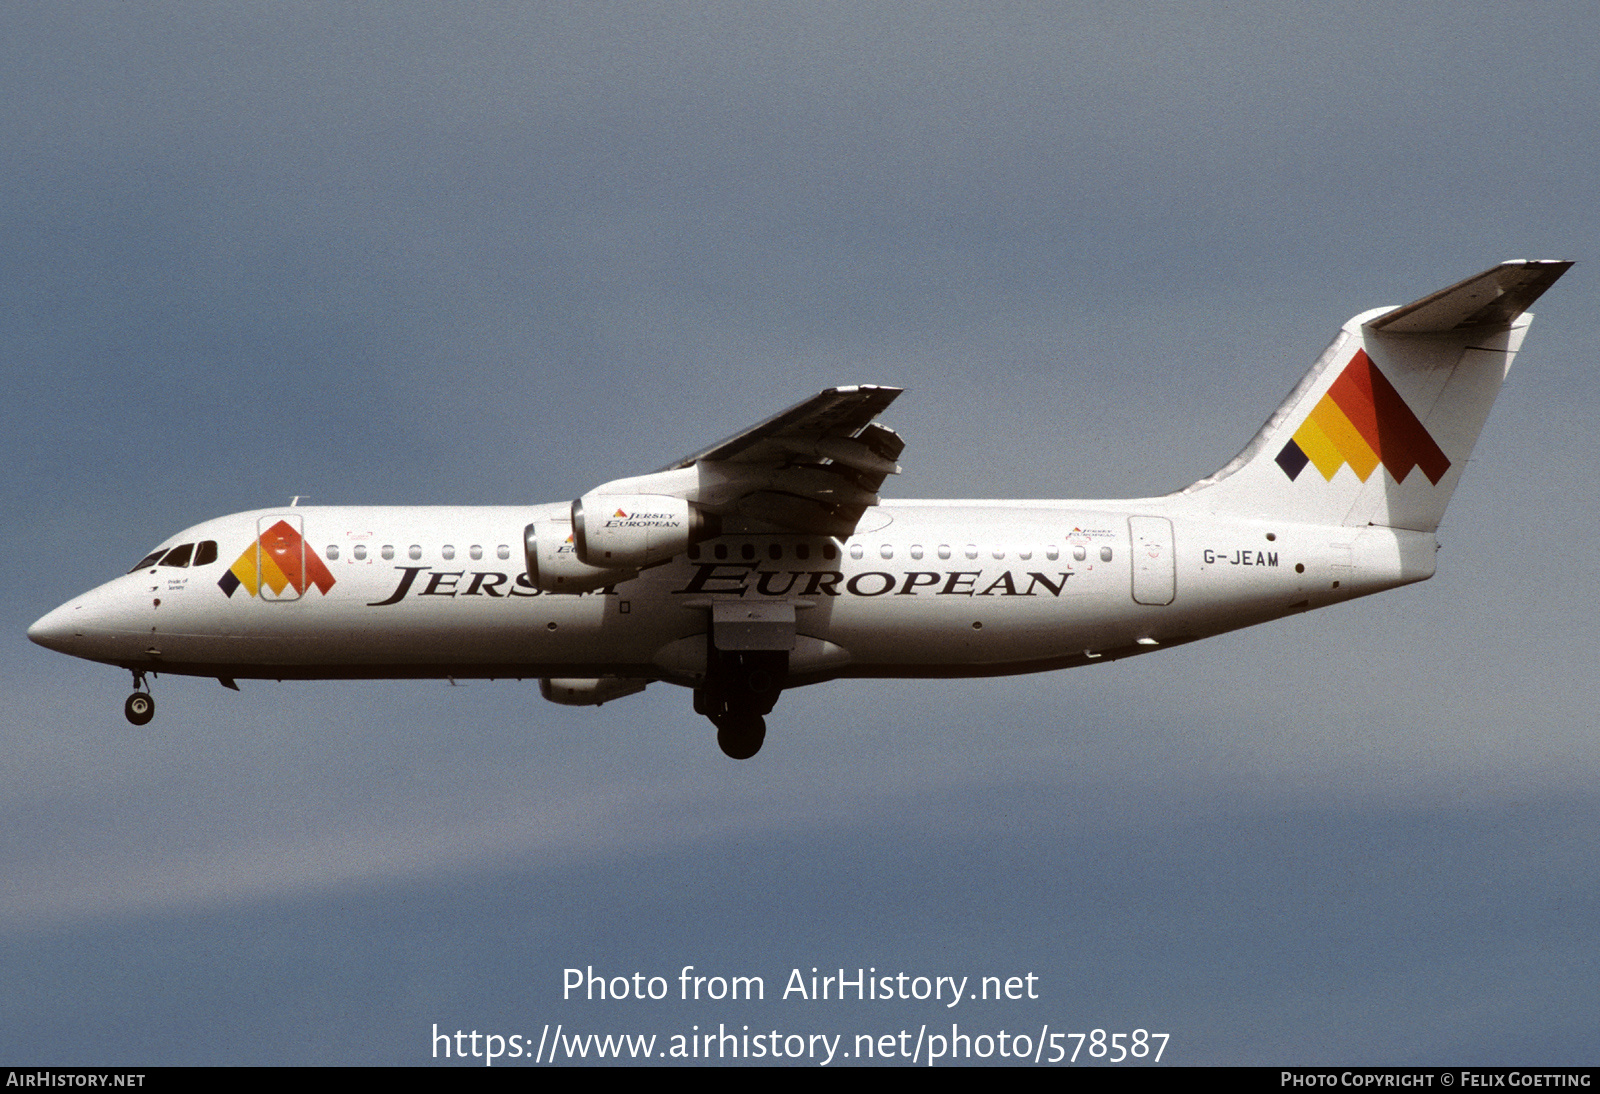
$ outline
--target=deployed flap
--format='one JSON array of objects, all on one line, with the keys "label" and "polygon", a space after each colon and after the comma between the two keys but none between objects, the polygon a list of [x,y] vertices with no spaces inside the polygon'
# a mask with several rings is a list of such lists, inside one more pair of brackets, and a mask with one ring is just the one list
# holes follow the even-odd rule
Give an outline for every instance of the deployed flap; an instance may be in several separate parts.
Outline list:
[{"label": "deployed flap", "polygon": [[878,505],[878,491],[886,476],[900,472],[897,460],[905,444],[894,431],[873,420],[902,392],[899,388],[864,385],[829,389],[707,449],[648,475],[612,482],[596,489],[593,494],[659,494],[688,499],[698,511],[721,517],[725,531],[786,530],[803,534],[842,537],[852,534],[866,508]]}]

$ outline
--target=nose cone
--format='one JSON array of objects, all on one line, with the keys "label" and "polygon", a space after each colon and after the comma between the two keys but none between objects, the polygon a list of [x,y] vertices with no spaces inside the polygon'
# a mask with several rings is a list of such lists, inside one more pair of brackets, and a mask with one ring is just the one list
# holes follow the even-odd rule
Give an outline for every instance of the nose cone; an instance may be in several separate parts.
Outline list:
[{"label": "nose cone", "polygon": [[57,608],[39,619],[28,628],[28,638],[35,643],[58,652],[71,652],[72,639],[81,636],[81,632],[75,625],[74,616],[82,613],[76,603],[68,603]]},{"label": "nose cone", "polygon": [[89,660],[118,664],[148,647],[153,629],[149,617],[154,599],[141,592],[138,579],[122,578],[86,592],[45,615],[28,628],[28,636],[34,643],[55,651]]}]

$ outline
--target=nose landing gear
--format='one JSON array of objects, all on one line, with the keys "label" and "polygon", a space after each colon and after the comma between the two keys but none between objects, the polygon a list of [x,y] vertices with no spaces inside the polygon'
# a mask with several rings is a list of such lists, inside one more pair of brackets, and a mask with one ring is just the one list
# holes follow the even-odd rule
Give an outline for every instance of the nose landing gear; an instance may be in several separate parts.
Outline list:
[{"label": "nose landing gear", "polygon": [[154,718],[155,706],[144,672],[133,670],[135,692],[126,699],[124,711],[127,720],[134,725],[141,726],[148,724]]}]

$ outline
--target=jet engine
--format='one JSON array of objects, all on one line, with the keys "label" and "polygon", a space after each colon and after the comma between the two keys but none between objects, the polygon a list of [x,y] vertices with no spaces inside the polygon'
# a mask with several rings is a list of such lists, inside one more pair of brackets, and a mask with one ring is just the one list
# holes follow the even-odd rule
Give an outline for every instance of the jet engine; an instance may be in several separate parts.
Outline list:
[{"label": "jet engine", "polygon": [[593,567],[641,569],[670,559],[685,551],[689,545],[720,533],[716,516],[703,513],[681,497],[653,494],[629,495],[590,493],[572,504],[572,531],[577,560]]},{"label": "jet engine", "polygon": [[560,519],[546,519],[526,525],[524,540],[527,572],[535,587],[546,593],[581,593],[626,581],[637,575],[637,568],[609,568],[590,566],[579,560],[575,548],[573,529],[567,521]]}]

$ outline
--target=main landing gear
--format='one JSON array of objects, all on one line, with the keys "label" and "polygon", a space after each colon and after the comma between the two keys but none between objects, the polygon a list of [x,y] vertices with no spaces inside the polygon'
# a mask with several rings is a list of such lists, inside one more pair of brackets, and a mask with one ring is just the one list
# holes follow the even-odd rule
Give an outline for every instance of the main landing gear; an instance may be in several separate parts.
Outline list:
[{"label": "main landing gear", "polygon": [[748,759],[756,755],[764,742],[766,730],[764,715],[770,712],[778,699],[787,670],[788,651],[724,651],[710,650],[710,669],[703,685],[694,692],[695,711],[709,718],[717,728],[718,746],[732,759]]},{"label": "main landing gear", "polygon": [[132,725],[141,726],[148,724],[154,717],[155,705],[143,672],[133,670],[135,692],[128,697],[125,703],[125,716]]},{"label": "main landing gear", "polygon": [[741,714],[735,715],[731,714],[711,719],[718,729],[717,738],[719,747],[729,757],[735,759],[748,759],[756,755],[764,742],[766,730],[764,717],[760,715]]}]

